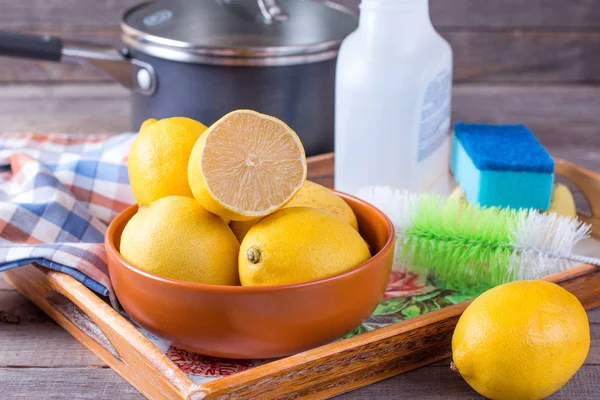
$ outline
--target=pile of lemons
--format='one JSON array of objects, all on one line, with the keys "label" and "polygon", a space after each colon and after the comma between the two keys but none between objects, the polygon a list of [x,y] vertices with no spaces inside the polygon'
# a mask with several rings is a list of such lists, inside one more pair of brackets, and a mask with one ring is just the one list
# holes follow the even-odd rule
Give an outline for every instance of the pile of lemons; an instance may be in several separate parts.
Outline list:
[{"label": "pile of lemons", "polygon": [[159,276],[196,283],[220,285],[275,285],[299,283],[331,276],[350,269],[367,260],[371,255],[367,244],[359,233],[356,216],[345,201],[323,186],[306,180],[307,166],[303,146],[294,131],[278,119],[249,110],[239,110],[228,114],[208,128],[198,121],[181,117],[145,121],[131,146],[128,162],[130,184],[139,208],[123,230],[120,243],[120,252],[123,257],[139,268]]}]

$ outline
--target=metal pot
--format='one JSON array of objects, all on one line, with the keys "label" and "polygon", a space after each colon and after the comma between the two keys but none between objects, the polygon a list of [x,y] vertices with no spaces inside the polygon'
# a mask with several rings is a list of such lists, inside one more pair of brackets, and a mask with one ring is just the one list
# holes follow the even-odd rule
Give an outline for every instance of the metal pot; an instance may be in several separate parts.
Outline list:
[{"label": "metal pot", "polygon": [[136,131],[145,119],[185,115],[209,125],[233,109],[253,109],[282,119],[300,135],[308,156],[333,151],[334,78],[336,58],[341,41],[357,27],[357,17],[352,11],[335,3],[297,0],[260,0],[158,0],[136,6],[125,12],[121,22],[122,36],[126,48],[121,50],[90,43],[64,41],[56,37],[0,32],[0,55],[55,61],[69,61],[82,62],[99,68],[132,91],[132,129]]}]

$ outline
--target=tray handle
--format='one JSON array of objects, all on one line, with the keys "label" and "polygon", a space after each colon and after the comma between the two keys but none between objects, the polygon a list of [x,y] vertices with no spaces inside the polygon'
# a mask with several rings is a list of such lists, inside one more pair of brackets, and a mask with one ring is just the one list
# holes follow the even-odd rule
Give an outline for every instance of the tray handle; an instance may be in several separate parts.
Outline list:
[{"label": "tray handle", "polygon": [[579,214],[579,220],[590,224],[592,228],[591,233],[593,237],[600,238],[600,174],[594,172],[565,160],[557,158],[555,161],[555,173],[565,178],[579,189],[587,201],[590,207],[592,215],[588,216]]},{"label": "tray handle", "polygon": [[68,332],[102,359],[124,378],[149,398],[154,399],[184,399],[197,387],[164,353],[147,339],[139,330],[99,297],[69,275],[32,265],[12,269],[4,273],[6,280],[43,310]]}]

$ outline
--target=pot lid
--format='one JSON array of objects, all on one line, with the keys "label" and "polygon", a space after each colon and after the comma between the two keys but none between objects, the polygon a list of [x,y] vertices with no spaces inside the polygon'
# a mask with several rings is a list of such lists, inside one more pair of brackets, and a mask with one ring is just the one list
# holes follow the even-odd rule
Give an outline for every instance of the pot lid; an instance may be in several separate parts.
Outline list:
[{"label": "pot lid", "polygon": [[295,64],[320,61],[335,58],[341,41],[357,27],[357,16],[349,9],[334,3],[309,0],[158,0],[136,6],[125,13],[122,23],[123,39],[128,46],[156,57],[180,61],[216,64],[265,65]]}]

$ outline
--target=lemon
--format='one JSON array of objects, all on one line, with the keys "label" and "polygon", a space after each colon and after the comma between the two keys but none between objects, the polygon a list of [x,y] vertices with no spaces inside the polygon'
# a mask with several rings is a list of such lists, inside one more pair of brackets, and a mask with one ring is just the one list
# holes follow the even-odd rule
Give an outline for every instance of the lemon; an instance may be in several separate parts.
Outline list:
[{"label": "lemon", "polygon": [[564,216],[575,218],[577,217],[577,213],[576,206],[573,195],[567,186],[562,184],[556,183],[553,188],[550,207],[548,213],[553,212],[559,215]]},{"label": "lemon", "polygon": [[449,196],[449,198],[453,199],[459,202],[467,202],[465,195],[461,187],[460,186],[456,186],[456,187],[451,193]]},{"label": "lemon", "polygon": [[310,207],[320,209],[331,213],[351,225],[354,229],[358,230],[358,224],[356,216],[349,205],[341,198],[328,188],[311,181],[306,180],[298,192],[285,207]]},{"label": "lemon", "polygon": [[[356,216],[349,205],[332,191],[327,188],[312,181],[306,180],[299,191],[285,207],[310,207],[320,209],[331,213],[349,224],[354,228],[358,230],[358,224]],[[230,226],[237,238],[241,241],[250,228],[258,221],[256,219],[251,221],[232,221]]]},{"label": "lemon", "polygon": [[257,220],[243,221],[230,221],[229,225],[231,229],[240,243],[241,243],[243,239],[252,226],[254,226],[259,220],[258,218]]},{"label": "lemon", "polygon": [[[551,199],[550,206],[547,213],[555,213],[561,216],[565,216],[575,218],[577,217],[576,207],[573,195],[568,187],[559,183],[554,183]],[[460,186],[457,186],[449,197],[460,202],[467,202],[463,191]]]},{"label": "lemon", "polygon": [[242,285],[251,286],[292,284],[324,278],[344,272],[369,259],[370,255],[368,246],[358,232],[347,223],[327,212],[313,208],[303,207],[291,207],[282,209],[262,219],[251,228],[241,243],[239,257],[239,272]]},{"label": "lemon", "polygon": [[120,251],[124,258],[142,270],[164,277],[190,282],[219,285],[238,285],[237,259],[239,250],[239,244],[235,237],[223,220],[205,210],[192,198],[180,196],[167,196],[148,205],[143,205],[126,225],[121,236]]},{"label": "lemon", "polygon": [[201,135],[208,128],[200,122],[184,117],[174,117],[160,120],[150,119],[143,123],[138,134],[132,143],[128,159],[129,178],[134,196],[138,204],[150,203],[163,197],[174,195],[193,197],[192,193],[187,180],[187,167],[190,154],[195,143]]},{"label": "lemon", "polygon": [[227,114],[209,128],[201,137],[195,145],[189,160],[188,173],[189,183],[194,196],[203,207],[227,220],[243,221],[256,219],[269,214],[287,204],[301,187],[306,177],[307,169],[305,153],[300,140],[294,131],[281,121],[273,117],[248,110],[239,110]]},{"label": "lemon", "polygon": [[566,383],[582,365],[588,353],[590,345],[590,331],[586,312],[576,297],[556,284],[544,281],[518,281],[499,286],[484,293],[469,305],[459,320],[452,338],[452,354],[454,366],[471,387],[483,396],[496,400],[542,399],[554,393]]}]

